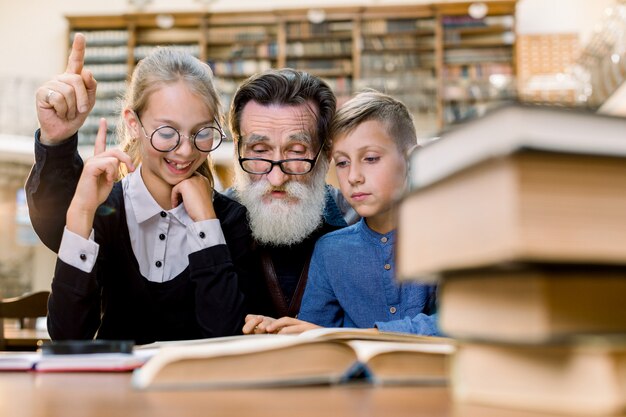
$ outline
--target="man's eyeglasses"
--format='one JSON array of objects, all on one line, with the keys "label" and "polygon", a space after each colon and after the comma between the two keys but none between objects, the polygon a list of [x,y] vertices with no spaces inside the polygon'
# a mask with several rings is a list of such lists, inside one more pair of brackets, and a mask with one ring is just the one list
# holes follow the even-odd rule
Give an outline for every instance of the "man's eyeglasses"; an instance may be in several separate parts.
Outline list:
[{"label": "man's eyeglasses", "polygon": [[217,127],[213,126],[206,126],[202,127],[197,131],[191,135],[182,135],[178,130],[173,127],[168,125],[164,125],[157,128],[149,135],[147,133],[137,113],[135,114],[140,124],[146,138],[149,138],[151,144],[154,149],[160,152],[168,152],[172,151],[178,147],[182,137],[192,140],[193,144],[199,151],[206,152],[210,152],[216,149],[226,137],[224,132],[216,118],[214,121]]},{"label": "man's eyeglasses", "polygon": [[260,158],[245,158],[241,157],[241,137],[238,142],[238,158],[241,168],[247,173],[259,175],[269,173],[277,164],[282,172],[288,175],[303,175],[309,173],[315,165],[324,146],[324,142],[313,159],[301,158],[297,158],[278,160],[271,160]]}]

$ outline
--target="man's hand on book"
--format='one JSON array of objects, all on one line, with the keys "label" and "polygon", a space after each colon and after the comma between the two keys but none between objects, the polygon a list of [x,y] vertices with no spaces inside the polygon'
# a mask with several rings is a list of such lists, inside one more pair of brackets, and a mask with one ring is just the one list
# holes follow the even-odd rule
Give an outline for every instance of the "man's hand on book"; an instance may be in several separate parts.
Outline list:
[{"label": "man's hand on book", "polygon": [[279,319],[275,319],[270,317],[259,315],[247,315],[245,319],[245,324],[242,330],[243,334],[261,334],[265,333],[284,334],[297,334],[307,330],[318,328],[321,327],[317,325],[290,317],[283,317]]}]

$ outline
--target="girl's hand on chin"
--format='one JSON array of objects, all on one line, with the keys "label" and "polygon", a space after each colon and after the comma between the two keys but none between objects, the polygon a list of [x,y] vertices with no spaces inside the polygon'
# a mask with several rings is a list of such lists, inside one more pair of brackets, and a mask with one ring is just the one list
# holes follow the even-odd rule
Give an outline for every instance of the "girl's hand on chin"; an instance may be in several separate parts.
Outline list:
[{"label": "girl's hand on chin", "polygon": [[172,207],[177,207],[180,203],[184,204],[185,209],[194,222],[217,218],[214,209],[212,201],[212,194],[213,190],[210,185],[209,180],[205,177],[197,173],[192,176],[182,181],[173,187],[171,195],[171,203]]}]

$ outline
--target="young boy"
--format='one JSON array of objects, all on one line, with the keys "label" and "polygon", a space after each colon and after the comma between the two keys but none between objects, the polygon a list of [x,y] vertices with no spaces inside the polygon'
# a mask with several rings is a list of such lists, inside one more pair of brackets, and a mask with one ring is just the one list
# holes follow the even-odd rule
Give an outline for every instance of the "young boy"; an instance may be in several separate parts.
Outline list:
[{"label": "young boy", "polygon": [[376,92],[363,92],[348,101],[337,111],[331,127],[332,153],[342,194],[362,218],[357,224],[328,234],[318,240],[312,257],[308,280],[298,318],[285,317],[278,319],[254,315],[247,315],[243,333],[297,333],[316,327],[356,327],[430,335],[438,335],[435,310],[436,296],[434,287],[411,283],[398,284],[395,280],[394,248],[396,237],[395,203],[406,187],[408,151],[416,145],[416,135],[412,118],[404,105],[390,96]]}]

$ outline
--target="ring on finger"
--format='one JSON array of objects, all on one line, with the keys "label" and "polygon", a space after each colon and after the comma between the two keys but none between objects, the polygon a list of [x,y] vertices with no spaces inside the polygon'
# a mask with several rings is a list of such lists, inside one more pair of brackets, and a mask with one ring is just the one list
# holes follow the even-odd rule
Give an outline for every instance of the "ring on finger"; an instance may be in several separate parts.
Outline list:
[{"label": "ring on finger", "polygon": [[45,98],[46,103],[50,104],[50,100],[52,96],[57,92],[55,90],[49,89],[47,94]]}]

